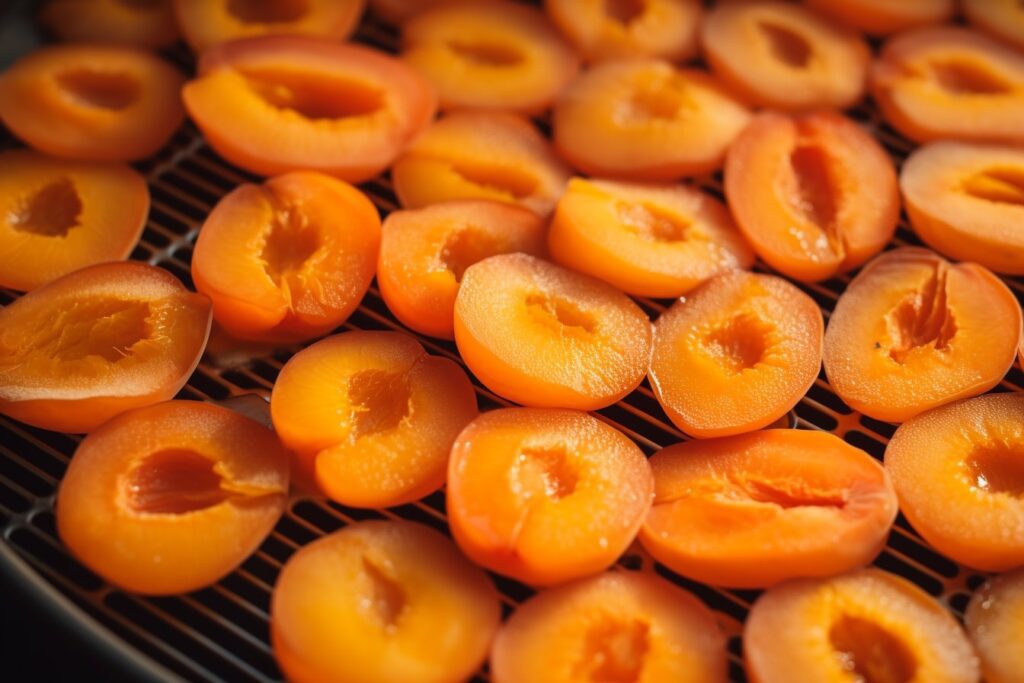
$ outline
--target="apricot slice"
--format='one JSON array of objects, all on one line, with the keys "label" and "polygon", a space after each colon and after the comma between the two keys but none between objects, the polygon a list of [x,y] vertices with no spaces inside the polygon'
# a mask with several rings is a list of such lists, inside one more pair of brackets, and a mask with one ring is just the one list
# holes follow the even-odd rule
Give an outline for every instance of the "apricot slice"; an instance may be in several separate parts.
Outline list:
[{"label": "apricot slice", "polygon": [[548,242],[553,259],[562,265],[604,280],[630,294],[654,297],[678,297],[719,272],[740,268],[749,268],[753,262],[753,253],[737,230],[725,206],[705,193],[687,186],[631,183],[573,178],[558,203],[550,227]]},{"label": "apricot slice", "polygon": [[89,431],[124,410],[168,400],[183,386],[198,363],[206,344],[211,322],[211,305],[205,296],[187,291],[175,277],[159,268],[138,262],[113,262],[79,269],[31,292],[0,310],[0,413],[45,429],[76,433]]},{"label": "apricot slice", "polygon": [[654,481],[644,453],[622,433],[582,411],[539,408],[510,408],[486,412],[465,427],[454,442],[448,467],[447,508],[452,534],[467,556],[480,565],[533,585],[548,585],[598,572],[610,566],[633,541],[653,499]]},{"label": "apricot slice", "polygon": [[856,123],[837,113],[826,111],[794,116],[770,112],[760,113],[731,146],[725,165],[725,192],[740,229],[763,260],[781,273],[802,281],[821,280],[858,267],[882,250],[894,234],[899,218],[900,200],[893,161],[879,143]]},{"label": "apricot slice", "polygon": [[955,8],[954,0],[900,0],[896,3],[892,0],[805,0],[808,6],[830,16],[841,22],[874,35],[883,35],[927,24],[942,23],[952,18]]},{"label": "apricot slice", "polygon": [[978,661],[961,626],[936,600],[907,580],[871,567],[835,577],[793,580],[767,591],[753,604],[744,627],[743,645],[746,674],[754,683],[791,683],[798,680],[825,683],[869,682],[876,683],[980,683]]},{"label": "apricot slice", "polygon": [[150,199],[146,183],[139,173],[125,164],[60,160],[25,149],[12,149],[0,152],[0,253],[0,286],[23,291],[30,290],[87,265],[127,258],[138,240],[148,215]]},{"label": "apricot slice", "polygon": [[281,34],[312,36],[337,41],[343,40],[353,33],[365,8],[366,0],[174,0],[174,9],[184,37],[194,51],[200,52],[218,44],[241,38]]},{"label": "apricot slice", "polygon": [[465,270],[474,263],[495,254],[521,252],[539,255],[544,251],[544,222],[534,213],[525,208],[490,200],[470,199],[445,202],[420,209],[395,211],[388,215],[383,225],[380,256],[377,271],[377,280],[381,295],[390,310],[402,323],[418,332],[452,340],[455,299]]},{"label": "apricot slice", "polygon": [[649,377],[655,396],[673,423],[686,433],[701,438],[733,435],[765,427],[782,417],[802,398],[819,373],[824,329],[821,312],[813,300],[793,285],[774,276],[736,271],[715,276],[662,314],[654,324],[654,344]]},{"label": "apricot slice", "polygon": [[179,91],[185,76],[164,60],[139,49],[111,45],[69,44],[41,48],[22,57],[0,75],[0,119],[15,136],[36,149],[55,156],[93,161],[131,161],[150,156],[165,144],[184,119],[184,110],[179,99]]},{"label": "apricot slice", "polygon": [[461,356],[474,375],[493,392],[518,403],[539,407],[557,407],[595,410],[616,402],[638,386],[647,369],[651,350],[651,325],[645,313],[625,295],[603,282],[522,253],[491,256],[466,269],[455,303],[454,336]]},{"label": "apricot slice", "polygon": [[556,150],[573,166],[591,175],[626,178],[632,180],[675,180],[681,177],[711,172],[720,167],[728,146],[748,122],[749,112],[702,71],[676,68],[668,62],[652,59],[603,62],[590,68],[569,85],[556,102],[553,113],[553,137]]},{"label": "apricot slice", "polygon": [[978,395],[997,385],[1012,364],[1021,333],[1021,310],[1010,289],[988,270],[974,263],[951,264],[927,249],[903,248],[884,253],[871,262],[855,277],[837,303],[825,335],[823,365],[833,390],[852,408],[879,420],[902,422],[927,409],[965,397]]},{"label": "apricot slice", "polygon": [[62,40],[107,43],[119,43],[157,48],[173,45],[179,38],[178,26],[174,16],[171,0],[49,0],[40,13],[40,19],[47,30]]},{"label": "apricot slice", "polygon": [[438,120],[417,139],[395,163],[391,171],[395,192],[404,208],[418,208],[447,200],[480,198],[518,204],[542,215],[550,214],[570,175],[570,171],[555,155],[547,142],[530,122],[518,116],[491,112],[457,112]]},{"label": "apricot slice", "polygon": [[110,582],[129,591],[150,594],[170,594],[191,591],[212,584],[236,568],[266,537],[286,508],[289,478],[287,453],[270,429],[228,409],[202,402],[172,401],[124,412],[100,427],[80,442],[58,492],[56,508],[59,536],[82,563]]},{"label": "apricot slice", "polygon": [[697,0],[546,0],[544,4],[549,17],[588,61],[645,57],[659,58],[674,62],[688,61],[697,55],[697,31],[701,16],[701,3]]},{"label": "apricot slice", "polygon": [[495,683],[598,683],[673,681],[679,683],[724,683],[727,679],[725,639],[711,611],[689,593],[650,573],[615,571],[540,592],[523,603],[497,633],[491,654],[490,667]]},{"label": "apricot slice", "polygon": [[959,260],[973,261],[998,272],[1024,276],[1024,235],[1020,229],[1024,219],[1024,150],[1018,148],[947,141],[939,141],[919,147],[905,161],[901,171],[900,183],[909,217],[916,233],[921,239],[941,253]]},{"label": "apricot slice", "polygon": [[962,0],[962,10],[968,21],[977,28],[1019,48],[1024,48],[1024,6],[1014,0]]},{"label": "apricot slice", "polygon": [[1024,131],[1019,124],[1024,115],[1024,55],[980,33],[957,27],[930,27],[905,32],[887,41],[871,70],[872,93],[886,121],[905,136],[919,142],[948,138],[984,142],[1024,142]]},{"label": "apricot slice", "polygon": [[383,52],[356,45],[338,44],[306,37],[266,36],[240,40],[210,48],[200,58],[198,78],[189,82],[181,92],[186,108],[214,150],[229,162],[263,176],[298,170],[317,170],[354,183],[372,178],[390,165],[406,145],[432,119],[437,105],[429,84],[411,68]]},{"label": "apricot slice", "polygon": [[271,416],[279,437],[298,457],[301,473],[314,472],[317,483],[331,499],[354,507],[385,507],[414,501],[438,489],[444,483],[449,452],[458,432],[478,414],[474,390],[463,370],[452,360],[428,355],[414,338],[397,332],[353,331],[326,338],[295,354],[282,368],[271,396]]},{"label": "apricot slice", "polygon": [[436,89],[442,109],[466,108],[502,110],[526,114],[537,114],[548,108],[556,96],[573,77],[579,68],[579,59],[539,9],[506,0],[493,0],[483,3],[473,0],[439,4],[419,12],[402,26],[403,60],[425,76]]},{"label": "apricot slice", "polygon": [[966,627],[980,659],[985,681],[989,683],[1017,683],[1024,668],[1024,650],[1020,649],[1022,615],[1024,615],[1024,568],[995,578],[985,583],[972,597],[965,612]]},{"label": "apricot slice", "polygon": [[219,201],[201,228],[192,259],[192,275],[198,290],[212,298],[216,322],[237,338],[283,342],[302,340],[325,334],[340,325],[355,309],[373,278],[380,242],[380,217],[374,205],[362,192],[347,183],[319,173],[300,171],[277,176],[260,185],[242,184]]},{"label": "apricot slice", "polygon": [[701,28],[701,39],[705,56],[713,72],[745,100],[754,105],[789,110],[803,110],[821,107],[844,109],[857,103],[863,96],[871,53],[865,41],[855,30],[845,27],[810,9],[797,4],[775,0],[754,0],[720,4],[707,13]]}]

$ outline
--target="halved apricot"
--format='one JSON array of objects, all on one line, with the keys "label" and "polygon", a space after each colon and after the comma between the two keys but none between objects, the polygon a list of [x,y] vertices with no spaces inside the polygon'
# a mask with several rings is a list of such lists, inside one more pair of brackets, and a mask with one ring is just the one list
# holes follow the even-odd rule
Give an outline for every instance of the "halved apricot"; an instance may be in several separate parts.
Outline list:
[{"label": "halved apricot", "polygon": [[192,275],[198,290],[212,299],[216,321],[228,332],[238,338],[279,342],[304,340],[325,334],[338,326],[355,310],[373,278],[380,242],[380,217],[374,205],[362,192],[347,183],[316,172],[294,172],[272,178],[262,185],[242,184],[219,201],[202,226],[192,258]]},{"label": "halved apricot", "polygon": [[820,367],[824,325],[821,312],[813,300],[793,285],[774,276],[736,271],[715,276],[663,313],[654,324],[654,343],[649,378],[656,397],[670,419],[685,433],[701,438],[733,435],[765,427],[779,419],[801,399],[817,377]]},{"label": "halved apricot", "polygon": [[857,103],[864,96],[867,71],[871,54],[868,46],[859,33],[801,5],[777,0],[753,0],[749,2],[722,3],[708,12],[700,30],[705,56],[713,72],[745,100],[754,105],[790,110],[803,110],[821,107],[844,109]]},{"label": "halved apricot", "polygon": [[185,118],[178,91],[186,77],[166,61],[140,49],[110,45],[68,44],[41,48],[24,56],[0,75],[0,118],[14,135],[36,149],[55,156],[94,161],[130,161],[150,156],[166,143]]},{"label": "halved apricot", "polygon": [[817,281],[856,268],[881,251],[893,236],[899,219],[900,201],[894,164],[885,150],[865,129],[838,113],[826,111],[794,116],[770,112],[759,114],[730,147],[725,166],[725,193],[740,229],[763,260],[781,273],[801,281]]},{"label": "halved apricot", "polygon": [[904,135],[919,142],[948,138],[985,142],[1024,142],[1024,129],[1019,124],[1024,116],[1024,55],[984,35],[964,28],[944,26],[918,29],[903,33],[887,41],[871,70],[872,93],[887,122]]},{"label": "halved apricot", "polygon": [[548,234],[548,242],[553,259],[562,265],[604,280],[630,294],[654,297],[678,297],[719,272],[740,268],[749,268],[753,262],[753,253],[734,225],[727,208],[709,195],[684,185],[655,185],[577,178],[572,179],[557,205]]},{"label": "halved apricot", "polygon": [[652,330],[646,314],[624,294],[603,282],[522,253],[491,256],[466,269],[456,300],[454,326],[456,344],[466,364],[482,383],[499,395],[523,405],[594,410],[612,404],[631,392],[642,380],[649,364]]},{"label": "halved apricot", "polygon": [[459,431],[477,415],[476,395],[464,371],[452,360],[428,355],[413,337],[397,332],[353,331],[326,338],[295,354],[282,368],[271,395],[271,414],[278,436],[298,457],[299,475],[314,473],[317,483],[331,499],[355,507],[385,507],[414,501],[440,488],[445,480],[449,451]]},{"label": "halved apricot", "polygon": [[124,412],[100,427],[80,442],[59,489],[56,506],[57,527],[62,540],[81,562],[116,586],[138,593],[169,594],[191,591],[213,583],[235,569],[267,536],[286,507],[289,481],[288,455],[272,431],[259,423],[227,409],[207,403],[188,401],[172,401]]},{"label": "halved apricot", "polygon": [[581,411],[539,408],[510,408],[486,412],[465,427],[454,442],[449,463],[446,505],[452,534],[467,556],[484,567],[533,585],[548,585],[598,572],[610,566],[633,541],[653,499],[654,481],[647,460],[638,446],[616,429]]},{"label": "halved apricot", "polygon": [[368,521],[357,523],[305,545],[289,558],[275,584],[271,606],[271,639],[277,660],[288,680],[297,683],[332,681],[339,683],[388,683],[402,681],[422,683],[457,683],[467,680],[483,661],[501,620],[497,591],[484,573],[467,561],[447,538],[423,525],[401,521]]},{"label": "halved apricot", "polygon": [[211,326],[211,305],[205,296],[187,291],[176,278],[164,270],[140,262],[113,262],[79,269],[31,292],[0,310],[0,413],[42,428],[68,432],[88,432],[124,410],[171,399],[183,386],[200,360]]},{"label": "halved apricot", "polygon": [[696,70],[678,69],[668,62],[652,59],[603,62],[590,68],[569,85],[556,102],[553,114],[553,136],[555,148],[573,166],[591,175],[626,178],[632,180],[671,180],[713,171],[721,166],[728,146],[748,122],[749,112],[706,74]]},{"label": "halved apricot", "polygon": [[297,36],[264,36],[218,45],[203,53],[199,63],[199,76],[184,87],[181,95],[189,112],[214,150],[228,161],[256,174],[271,175],[297,170],[319,170],[354,183],[371,178],[389,166],[407,144],[432,119],[437,104],[429,84],[412,69],[390,55],[370,48]]},{"label": "halved apricot", "polygon": [[457,112],[438,120],[419,137],[394,164],[391,171],[395,192],[404,208],[417,208],[447,200],[480,198],[519,204],[542,215],[550,214],[570,175],[570,171],[555,155],[547,141],[528,120],[515,115],[491,112]]},{"label": "halved apricot", "polygon": [[1014,45],[1019,48],[1024,48],[1024,5],[1014,0],[962,0],[962,10],[968,21],[977,28]]},{"label": "halved apricot", "polygon": [[465,270],[474,263],[495,254],[519,252],[541,255],[544,250],[544,224],[538,215],[525,208],[492,200],[470,199],[445,202],[420,209],[395,211],[389,214],[383,224],[380,256],[377,269],[377,280],[381,295],[390,310],[404,324],[420,333],[450,339],[454,336],[453,321],[456,296]]},{"label": "halved apricot", "polygon": [[[850,0],[805,0],[807,5],[833,17],[839,21],[874,35],[883,35],[927,24],[941,23],[951,19],[956,8],[954,0]],[[980,0],[987,3],[991,0]]]},{"label": "halved apricot", "polygon": [[149,211],[150,198],[146,182],[138,172],[125,164],[61,160],[24,149],[0,151],[0,229],[0,285],[25,292],[84,266],[127,258],[138,241]]},{"label": "halved apricot", "polygon": [[172,0],[48,0],[40,14],[40,19],[47,30],[62,40],[108,43],[119,43],[157,48],[170,46],[179,39],[178,26],[173,13]]},{"label": "halved apricot", "polygon": [[555,97],[573,77],[579,68],[579,58],[538,9],[507,0],[493,0],[483,3],[473,0],[448,2],[424,9],[402,25],[402,59],[425,76],[436,89],[442,109],[468,108],[510,111],[529,115],[538,114],[550,106]]},{"label": "halved apricot", "polygon": [[1021,673],[1024,669],[1024,649],[1020,648],[1022,621],[1024,610],[1024,568],[989,580],[974,593],[965,612],[966,627],[980,659],[985,681],[989,683],[1019,683]]},{"label": "halved apricot", "polygon": [[727,679],[726,641],[709,609],[689,593],[650,573],[615,571],[541,592],[524,602],[498,632],[491,652],[490,667],[495,683],[623,683],[627,682],[724,683]]},{"label": "halved apricot", "polygon": [[794,580],[768,590],[753,604],[744,627],[743,646],[746,671],[752,683],[793,683],[798,680],[820,683],[846,683],[856,681],[879,683],[980,683],[979,663],[961,626],[936,600],[907,580],[871,567],[831,578]]},{"label": "halved apricot", "polygon": [[366,4],[366,0],[174,0],[174,9],[184,37],[194,51],[200,52],[221,43],[241,38],[269,35],[305,35],[340,41],[350,36],[357,26]]},{"label": "halved apricot", "polygon": [[873,260],[855,277],[837,303],[826,330],[823,362],[832,389],[852,408],[879,420],[902,422],[927,409],[965,397],[978,395],[997,385],[1014,361],[1021,332],[1021,309],[1008,287],[988,270],[974,263],[951,264],[927,249],[903,248],[887,252]]},{"label": "halved apricot", "polygon": [[1024,276],[1024,232],[1020,228],[1024,221],[1024,149],[1002,146],[940,141],[922,146],[911,153],[901,169],[900,183],[908,215],[915,231],[921,239],[941,253],[959,260],[973,261],[998,272]]}]

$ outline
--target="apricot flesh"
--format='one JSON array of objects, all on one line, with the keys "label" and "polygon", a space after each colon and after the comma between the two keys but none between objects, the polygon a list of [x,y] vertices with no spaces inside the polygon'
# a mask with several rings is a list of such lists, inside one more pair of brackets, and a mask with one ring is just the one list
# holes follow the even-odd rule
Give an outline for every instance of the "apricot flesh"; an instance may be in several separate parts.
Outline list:
[{"label": "apricot flesh", "polygon": [[107,43],[120,43],[157,48],[173,45],[179,38],[178,26],[173,13],[172,0],[49,0],[40,13],[40,20],[47,30],[62,40]]},{"label": "apricot flesh", "polygon": [[1021,635],[1021,618],[1024,613],[1024,570],[1017,570],[991,579],[974,593],[965,612],[966,629],[971,638],[980,659],[985,681],[989,683],[1015,683],[1024,669],[1024,652],[1019,646]]},{"label": "apricot flesh", "polygon": [[853,27],[874,35],[883,35],[927,24],[940,23],[951,19],[956,8],[953,0],[901,0],[897,3],[890,0],[806,0],[807,5]]},{"label": "apricot flesh", "polygon": [[1014,0],[962,0],[962,10],[967,20],[975,27],[1019,48],[1024,47],[1024,7]]}]

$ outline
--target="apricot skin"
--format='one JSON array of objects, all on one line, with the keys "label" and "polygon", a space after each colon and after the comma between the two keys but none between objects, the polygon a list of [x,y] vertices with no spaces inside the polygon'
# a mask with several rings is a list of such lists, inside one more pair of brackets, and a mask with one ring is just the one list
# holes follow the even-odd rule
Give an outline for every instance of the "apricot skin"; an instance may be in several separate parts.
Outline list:
[{"label": "apricot skin", "polygon": [[[882,35],[904,30],[925,24],[942,23],[952,18],[955,8],[954,0],[900,0],[896,2],[889,0],[806,0],[806,4],[845,23],[874,35]],[[991,0],[980,0],[985,3]]]}]

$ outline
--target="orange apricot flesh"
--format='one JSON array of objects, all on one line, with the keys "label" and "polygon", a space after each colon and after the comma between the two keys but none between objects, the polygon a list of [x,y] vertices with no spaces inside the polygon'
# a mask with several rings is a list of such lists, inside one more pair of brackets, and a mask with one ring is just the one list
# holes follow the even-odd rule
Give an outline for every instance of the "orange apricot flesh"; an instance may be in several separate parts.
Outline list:
[{"label": "orange apricot flesh", "polygon": [[412,502],[440,488],[445,480],[449,451],[460,430],[478,414],[475,393],[463,370],[452,360],[428,355],[414,338],[398,332],[352,331],[328,337],[295,354],[282,368],[271,395],[271,419],[280,438],[297,456],[297,476],[314,479],[329,498],[353,507],[384,507]]},{"label": "orange apricot flesh", "polygon": [[40,13],[40,20],[47,30],[62,40],[104,43],[120,43],[154,48],[167,47],[174,44],[179,38],[178,26],[173,13],[172,0],[49,0]]},{"label": "orange apricot flesh", "polygon": [[788,282],[774,276],[734,271],[711,279],[661,315],[654,325],[654,343],[649,379],[657,399],[673,423],[688,434],[700,438],[728,436],[768,426],[786,414],[800,400],[817,377],[820,367],[824,325],[821,312],[812,299]]},{"label": "orange apricot flesh", "polygon": [[486,412],[462,430],[451,449],[446,504],[452,534],[465,554],[477,564],[532,585],[550,585],[604,570],[612,564],[632,542],[651,504],[654,488],[650,465],[639,448],[622,433],[584,412],[568,410],[535,408],[510,408]]},{"label": "orange apricot flesh", "polygon": [[962,0],[962,10],[967,20],[975,27],[1018,48],[1024,47],[1024,6],[1014,0]]},{"label": "orange apricot flesh", "polygon": [[930,408],[984,392],[998,384],[1013,363],[1021,333],[1021,310],[1010,289],[988,270],[974,263],[951,264],[927,249],[903,248],[887,252],[873,260],[855,277],[837,303],[826,332],[823,359],[829,382],[838,396],[852,408],[879,420],[902,422]]},{"label": "orange apricot flesh", "polygon": [[56,501],[57,525],[60,537],[81,562],[108,581],[129,591],[150,594],[172,594],[200,589],[227,575],[251,554],[269,533],[286,507],[289,481],[288,455],[271,430],[255,421],[221,407],[202,402],[172,401],[124,412],[83,439],[63,479]]},{"label": "orange apricot flesh", "polygon": [[271,640],[277,661],[288,680],[297,683],[332,681],[339,683],[383,683],[406,681],[421,683],[457,683],[467,680],[484,660],[501,617],[497,592],[485,574],[467,561],[447,538],[423,525],[402,521],[367,521],[353,524],[301,547],[286,563],[279,576],[272,595],[270,624]]},{"label": "orange apricot flesh", "polygon": [[977,659],[961,626],[936,600],[907,580],[871,567],[830,578],[798,579],[768,590],[753,604],[744,627],[743,644],[746,673],[752,683],[791,683],[795,681],[814,681],[818,683],[848,683],[854,681],[881,683],[980,683],[980,673]]},{"label": "orange apricot flesh", "polygon": [[455,303],[454,336],[461,356],[474,375],[493,392],[518,403],[538,407],[556,407],[593,410],[613,404],[634,389],[641,382],[649,364],[652,331],[647,315],[626,296],[606,283],[522,253],[492,256],[469,267],[465,272]]},{"label": "orange apricot flesh", "polygon": [[369,0],[368,4],[370,10],[375,17],[393,26],[401,26],[404,22],[425,9],[453,2],[458,0]]},{"label": "orange apricot flesh", "polygon": [[[904,30],[927,24],[942,23],[952,18],[955,10],[955,0],[900,0],[896,3],[891,0],[805,0],[807,5],[832,17],[841,22],[874,35],[882,35]],[[991,0],[980,0],[987,3]]]},{"label": "orange apricot flesh", "polygon": [[67,432],[88,432],[124,410],[168,400],[185,384],[203,354],[211,323],[211,305],[205,296],[187,291],[175,277],[161,269],[140,262],[112,262],[82,268],[30,292],[0,310],[0,413],[41,428]]},{"label": "orange apricot flesh", "polygon": [[0,153],[0,222],[0,286],[23,291],[31,290],[80,268],[97,263],[126,259],[138,241],[149,211],[150,197],[146,183],[140,174],[127,165],[111,162],[89,162],[62,160],[24,149],[11,149]]},{"label": "orange apricot flesh", "polygon": [[891,158],[876,140],[856,123],[837,113],[825,111],[796,116],[768,112],[758,115],[729,149],[725,170],[726,195],[740,229],[764,261],[783,274],[802,281],[819,281],[858,267],[882,250],[892,237],[898,224],[900,204],[896,173]]},{"label": "orange apricot flesh", "polygon": [[465,269],[477,262],[495,254],[521,252],[539,255],[544,252],[544,223],[534,212],[518,206],[490,200],[470,199],[444,202],[419,209],[394,211],[387,216],[382,227],[381,249],[377,269],[377,280],[381,295],[390,310],[403,324],[420,333],[448,339],[454,338],[454,309],[456,297]]},{"label": "orange apricot flesh", "polygon": [[1024,568],[997,577],[987,582],[974,593],[965,612],[966,628],[981,662],[986,683],[1017,683],[1024,668],[1024,651],[1020,647],[1022,616],[1024,612]]},{"label": "orange apricot flesh", "polygon": [[362,192],[343,181],[319,173],[299,171],[276,176],[262,185],[242,184],[220,200],[209,215],[200,232],[192,259],[192,275],[198,290],[212,299],[215,319],[227,331],[237,338],[288,343],[320,336],[339,326],[355,309],[373,278],[380,242],[380,219],[376,208]]},{"label": "orange apricot flesh", "polygon": [[722,203],[697,189],[682,185],[645,184],[578,178],[572,178],[557,205],[547,237],[552,258],[561,265],[601,279],[632,295],[673,298],[681,296],[712,276],[728,270],[751,267],[754,253],[737,230],[727,209]]},{"label": "orange apricot flesh", "polygon": [[610,683],[631,682],[724,683],[727,679],[726,643],[712,612],[692,595],[652,573],[613,571],[541,592],[525,601],[499,630],[491,652],[490,667],[494,683]]}]

